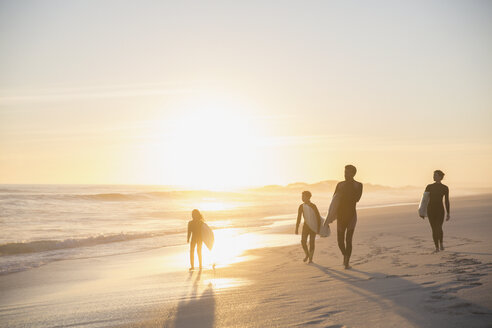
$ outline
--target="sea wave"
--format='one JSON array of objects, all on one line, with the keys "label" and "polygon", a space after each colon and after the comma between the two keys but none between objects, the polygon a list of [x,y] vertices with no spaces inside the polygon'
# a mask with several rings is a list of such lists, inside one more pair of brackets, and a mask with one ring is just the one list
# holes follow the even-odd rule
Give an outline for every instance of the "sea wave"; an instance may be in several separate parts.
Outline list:
[{"label": "sea wave", "polygon": [[101,201],[126,201],[149,200],[158,199],[179,198],[192,196],[196,196],[197,192],[195,191],[152,191],[150,192],[126,193],[109,193],[87,194],[59,195],[63,197],[74,199],[88,200]]},{"label": "sea wave", "polygon": [[171,232],[167,231],[165,232],[153,232],[131,233],[124,233],[103,235],[93,236],[85,238],[73,238],[62,240],[41,240],[13,243],[8,243],[0,245],[0,256],[34,253],[57,250],[69,249],[104,244],[129,241],[138,239],[149,238],[179,233],[185,231],[175,231]]},{"label": "sea wave", "polygon": [[146,194],[142,193],[132,193],[128,194],[122,193],[102,193],[100,194],[93,194],[71,195],[67,196],[68,198],[85,200],[108,201],[127,201],[144,200],[150,198]]},{"label": "sea wave", "polygon": [[0,188],[0,193],[21,193],[26,191],[23,190],[15,189],[5,188]]},{"label": "sea wave", "polygon": [[18,200],[41,201],[50,200],[65,201],[69,200],[76,201],[80,200],[85,201],[105,201],[112,202],[139,201],[151,200],[158,198],[167,198],[178,195],[173,195],[173,192],[142,192],[138,193],[107,193],[85,194],[68,194],[48,193],[42,194],[32,193],[19,195],[14,193],[2,195],[3,200],[13,199]]}]

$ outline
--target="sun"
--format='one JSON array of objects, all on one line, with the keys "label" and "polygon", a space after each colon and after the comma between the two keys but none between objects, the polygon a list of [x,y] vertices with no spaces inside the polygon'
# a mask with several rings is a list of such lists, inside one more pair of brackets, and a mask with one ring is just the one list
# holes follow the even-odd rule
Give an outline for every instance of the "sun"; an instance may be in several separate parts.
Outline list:
[{"label": "sun", "polygon": [[158,183],[178,185],[194,189],[221,190],[227,190],[250,185],[252,180],[258,172],[257,162],[259,157],[258,146],[260,135],[258,126],[250,113],[241,106],[228,102],[213,101],[197,103],[183,108],[162,120],[163,124],[154,134],[152,142],[147,145],[147,155],[151,173],[166,169],[156,176],[162,176]]}]

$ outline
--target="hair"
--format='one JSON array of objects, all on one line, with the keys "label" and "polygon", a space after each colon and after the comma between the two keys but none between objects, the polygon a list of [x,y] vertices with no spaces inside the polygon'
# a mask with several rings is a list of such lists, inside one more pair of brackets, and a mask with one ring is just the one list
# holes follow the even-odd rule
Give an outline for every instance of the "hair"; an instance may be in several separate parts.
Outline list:
[{"label": "hair", "polygon": [[356,175],[357,171],[356,167],[352,165],[348,164],[350,165],[346,165],[345,168],[348,172],[352,173],[352,177],[354,177]]},{"label": "hair", "polygon": [[194,209],[192,212],[192,218],[195,220],[202,220],[202,221],[204,220],[203,216],[198,209]]},{"label": "hair", "polygon": [[305,195],[309,198],[313,197],[312,196],[311,192],[309,191],[303,191],[302,193],[303,197]]},{"label": "hair", "polygon": [[445,174],[440,170],[435,170],[434,173],[436,173],[441,177],[439,178],[443,179]]}]

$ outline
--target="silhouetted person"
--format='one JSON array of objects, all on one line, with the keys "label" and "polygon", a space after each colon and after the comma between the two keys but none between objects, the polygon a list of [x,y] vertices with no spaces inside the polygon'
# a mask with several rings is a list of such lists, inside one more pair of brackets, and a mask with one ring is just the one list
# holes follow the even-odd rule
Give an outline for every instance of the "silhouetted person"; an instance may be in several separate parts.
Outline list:
[{"label": "silhouetted person", "polygon": [[[300,226],[301,217],[304,217],[304,223],[302,229],[301,244],[305,253],[305,257],[303,261],[305,262],[309,260],[309,263],[312,263],[314,253],[315,245],[315,239],[316,235],[319,231],[321,223],[321,218],[318,210],[315,204],[310,201],[312,194],[308,191],[302,191],[302,198],[303,204],[300,205],[298,209],[298,213],[296,225],[295,234],[298,234],[299,224]],[[310,220],[312,226],[315,221],[315,226],[317,226],[316,231],[315,231],[308,225],[307,220]],[[307,241],[309,236],[309,248],[308,250]]]},{"label": "silhouetted person", "polygon": [[199,262],[199,268],[201,271],[202,267],[202,225],[204,220],[202,214],[196,208],[192,212],[192,220],[188,222],[187,242],[189,242],[191,235],[190,254],[190,263],[191,265],[190,270],[194,270],[194,251],[196,245]]},{"label": "silhouetted person", "polygon": [[354,165],[346,165],[344,174],[345,176],[345,181],[339,182],[336,187],[334,194],[338,194],[340,198],[340,201],[337,212],[337,239],[339,247],[344,257],[343,264],[346,270],[350,268],[349,262],[352,251],[352,240],[357,221],[356,204],[361,198],[363,187],[362,183],[353,180],[357,170]]},{"label": "silhouetted person", "polygon": [[[446,216],[446,221],[449,221],[450,217],[449,188],[441,182],[444,177],[444,173],[440,170],[435,170],[433,176],[435,183],[427,185],[425,192],[429,192],[429,202],[427,208],[427,214],[432,231],[432,235],[435,246],[435,251],[444,250],[443,243],[443,232],[442,228],[444,220],[444,213],[443,198],[444,196],[447,215]],[[426,218],[420,216],[424,219]]]}]

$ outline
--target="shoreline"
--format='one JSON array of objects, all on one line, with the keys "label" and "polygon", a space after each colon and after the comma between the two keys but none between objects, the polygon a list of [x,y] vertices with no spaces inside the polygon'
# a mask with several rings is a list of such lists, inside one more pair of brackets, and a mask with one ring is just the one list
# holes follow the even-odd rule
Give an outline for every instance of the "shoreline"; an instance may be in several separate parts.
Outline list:
[{"label": "shoreline", "polygon": [[[109,239],[126,237],[125,233],[113,235],[77,239],[59,240],[47,241],[56,244],[56,248],[40,251],[17,253],[2,255],[0,258],[5,261],[4,266],[0,272],[0,276],[22,272],[43,266],[53,262],[69,260],[109,257],[127,254],[144,252],[155,249],[166,247],[185,245],[185,240],[186,232],[180,232],[165,234],[161,232],[149,231],[137,233],[137,235],[149,235],[150,237],[133,238],[93,244],[91,242],[98,239]],[[280,227],[288,225],[291,219],[294,223],[297,213],[268,216],[255,220],[262,225],[258,226],[248,226],[242,225],[222,227],[213,227],[214,220],[211,221],[214,231],[229,230],[242,230],[241,234],[253,232],[270,233],[276,233]],[[391,202],[393,203],[359,206],[357,207],[358,211],[364,211],[374,209],[395,208],[399,208],[407,206],[418,206],[418,202]],[[458,201],[483,199],[492,198],[492,194],[481,194],[452,197],[452,202]],[[14,263],[19,260],[14,258],[17,256],[27,257],[26,263],[24,267],[8,268],[10,262]],[[89,245],[71,246],[74,243],[80,243],[87,240]],[[22,247],[26,247],[30,243],[10,243],[15,245],[19,244]],[[39,254],[43,258],[37,259],[28,258]],[[67,244],[71,247],[58,247],[58,244]],[[138,245],[147,242],[150,244],[142,247]],[[124,251],[118,250],[120,245],[126,249]],[[95,251],[101,254],[90,255]],[[66,255],[60,255],[60,252],[65,252]],[[36,244],[37,240],[32,243]],[[76,254],[68,254],[72,252]]]}]

